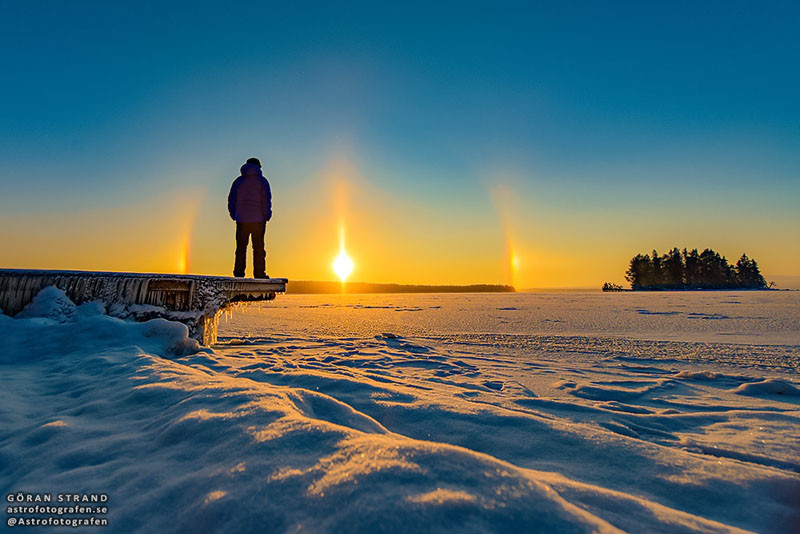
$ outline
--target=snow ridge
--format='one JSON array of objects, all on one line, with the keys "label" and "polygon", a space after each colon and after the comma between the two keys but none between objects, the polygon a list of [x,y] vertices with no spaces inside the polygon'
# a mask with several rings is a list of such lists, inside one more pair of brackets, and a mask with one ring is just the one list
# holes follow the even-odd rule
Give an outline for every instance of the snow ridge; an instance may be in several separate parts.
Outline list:
[{"label": "snow ridge", "polygon": [[633,356],[534,352],[521,357],[518,349],[448,337],[408,337],[383,327],[373,336],[336,337],[307,333],[307,323],[270,337],[227,336],[214,350],[199,348],[184,325],[159,319],[137,324],[104,315],[97,306],[71,306],[57,290],[44,292],[19,319],[0,316],[4,336],[0,341],[0,491],[103,491],[109,494],[111,532],[149,532],[156,523],[163,531],[246,532],[274,531],[663,532],[780,532],[798,518],[800,401],[795,395],[797,375],[756,376],[752,368]]}]

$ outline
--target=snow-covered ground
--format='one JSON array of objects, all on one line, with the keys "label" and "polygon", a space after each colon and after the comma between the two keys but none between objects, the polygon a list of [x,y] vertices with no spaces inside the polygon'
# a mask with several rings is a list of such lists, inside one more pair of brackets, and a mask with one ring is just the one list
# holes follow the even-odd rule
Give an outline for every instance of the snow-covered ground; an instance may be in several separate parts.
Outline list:
[{"label": "snow-covered ground", "polygon": [[789,532],[800,530],[800,294],[779,292],[281,296],[271,304],[245,306],[220,326],[220,345],[200,350],[180,324],[159,320],[136,324],[105,316],[97,305],[73,306],[52,289],[20,318],[0,317],[0,488],[3,498],[10,492],[104,492],[109,494],[109,531],[262,532],[308,531],[365,532],[573,532],[577,531],[702,532],[732,531]]}]

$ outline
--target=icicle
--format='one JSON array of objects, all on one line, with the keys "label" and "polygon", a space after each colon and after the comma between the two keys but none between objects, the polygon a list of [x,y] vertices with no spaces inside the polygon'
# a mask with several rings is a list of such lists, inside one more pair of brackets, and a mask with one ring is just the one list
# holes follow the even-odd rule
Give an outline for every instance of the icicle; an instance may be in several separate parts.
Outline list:
[{"label": "icicle", "polygon": [[[64,290],[69,298],[78,304],[94,300],[103,302],[107,310],[114,308],[118,316],[148,319],[157,316],[184,322],[195,337],[206,344],[215,343],[219,318],[223,314],[227,322],[235,311],[247,309],[247,301],[272,300],[278,292],[285,291],[285,279],[272,279],[268,281],[234,281],[229,278],[200,276],[86,272],[18,270],[0,269],[0,307],[6,315],[16,315],[45,287],[53,285]],[[263,310],[259,301],[258,310]]]}]

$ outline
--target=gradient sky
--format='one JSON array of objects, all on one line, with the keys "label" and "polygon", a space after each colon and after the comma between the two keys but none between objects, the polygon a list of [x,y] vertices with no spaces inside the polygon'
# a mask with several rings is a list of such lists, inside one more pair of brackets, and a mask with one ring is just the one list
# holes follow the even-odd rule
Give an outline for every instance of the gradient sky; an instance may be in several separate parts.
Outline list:
[{"label": "gradient sky", "polygon": [[645,2],[407,3],[377,8],[375,2],[343,3],[80,2],[29,1],[0,3],[0,266],[231,274],[234,228],[226,212],[227,191],[246,157],[258,156],[273,187],[275,215],[267,230],[268,273],[296,279],[334,280],[331,264],[338,252],[340,227],[344,225],[347,251],[356,264],[352,280],[411,283],[512,283],[519,287],[597,287],[605,281],[621,282],[630,256],[653,249],[711,247],[735,261],[743,251],[757,259],[766,277],[784,287],[800,287],[800,6],[795,2]]}]

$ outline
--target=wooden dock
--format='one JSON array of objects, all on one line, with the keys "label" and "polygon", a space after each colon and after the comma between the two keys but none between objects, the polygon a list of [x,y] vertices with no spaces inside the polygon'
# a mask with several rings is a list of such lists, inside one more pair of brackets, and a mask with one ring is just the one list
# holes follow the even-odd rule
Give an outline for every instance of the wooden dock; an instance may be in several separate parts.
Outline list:
[{"label": "wooden dock", "polygon": [[218,319],[221,312],[236,302],[273,300],[278,293],[285,292],[288,280],[283,278],[255,279],[211,276],[142,273],[0,269],[0,311],[12,316],[21,311],[44,287],[55,286],[65,291],[68,297],[77,304],[92,301],[101,301],[111,315],[138,320],[145,320],[158,317],[181,321],[188,326],[192,336],[205,345],[216,343]]}]

